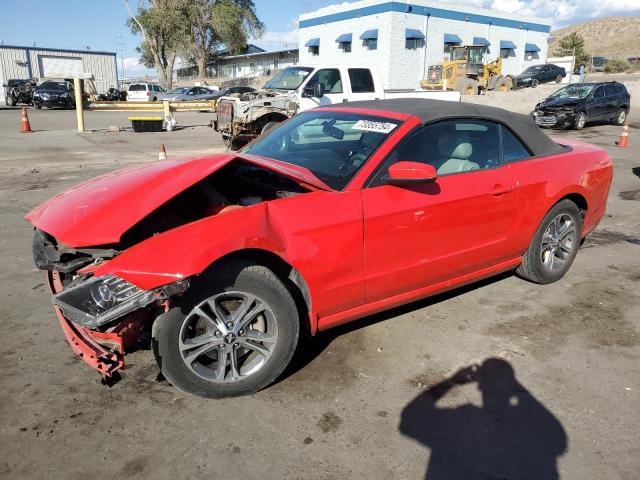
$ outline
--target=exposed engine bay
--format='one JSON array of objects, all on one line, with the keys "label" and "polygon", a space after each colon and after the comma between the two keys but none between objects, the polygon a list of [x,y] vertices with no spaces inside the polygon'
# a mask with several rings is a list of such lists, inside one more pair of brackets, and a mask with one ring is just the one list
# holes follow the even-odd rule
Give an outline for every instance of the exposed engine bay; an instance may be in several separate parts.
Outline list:
[{"label": "exposed engine bay", "polygon": [[92,263],[115,257],[120,252],[152,236],[192,222],[238,208],[248,207],[266,201],[274,200],[308,192],[296,182],[276,172],[238,160],[234,160],[177,195],[143,218],[122,235],[121,241],[116,244],[82,248],[71,248],[57,242],[55,238],[47,233],[36,229],[33,239],[33,254],[38,269],[68,273],[74,272]]}]

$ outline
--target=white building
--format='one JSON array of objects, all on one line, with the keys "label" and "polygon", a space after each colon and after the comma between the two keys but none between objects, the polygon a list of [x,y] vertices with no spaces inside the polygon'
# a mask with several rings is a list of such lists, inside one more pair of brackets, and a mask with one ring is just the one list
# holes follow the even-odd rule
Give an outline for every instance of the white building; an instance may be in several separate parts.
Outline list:
[{"label": "white building", "polygon": [[86,50],[75,50],[20,46],[0,45],[0,102],[5,102],[5,89],[1,88],[8,80],[37,78],[40,82],[47,79],[63,79],[80,78],[93,80],[97,91],[101,93],[105,92],[108,88],[117,86],[118,74],[117,70],[116,53]]},{"label": "white building", "polygon": [[[267,51],[253,44],[248,44],[243,54],[232,55],[227,51],[220,52],[207,64],[207,78],[223,78],[240,79],[272,74],[273,72],[296,64],[298,60],[298,48],[273,51]],[[194,65],[188,65],[177,70],[177,79],[198,79],[198,68]]]},{"label": "white building", "polygon": [[363,0],[355,2],[329,6],[300,16],[299,27],[300,64],[323,64],[364,63],[376,66],[382,75],[385,88],[417,88],[420,81],[425,78],[429,65],[441,63],[447,56],[451,45],[487,45],[486,61],[490,61],[503,56],[503,74],[518,74],[528,66],[546,62],[550,24],[544,20],[515,14],[509,14],[460,4],[456,5],[426,0]]}]

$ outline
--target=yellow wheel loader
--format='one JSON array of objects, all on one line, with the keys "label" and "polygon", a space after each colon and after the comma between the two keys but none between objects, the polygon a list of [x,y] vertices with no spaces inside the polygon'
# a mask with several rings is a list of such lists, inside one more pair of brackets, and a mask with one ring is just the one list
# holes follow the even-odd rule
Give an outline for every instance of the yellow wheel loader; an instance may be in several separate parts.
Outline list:
[{"label": "yellow wheel loader", "polygon": [[478,94],[485,90],[494,90],[505,92],[511,89],[513,84],[512,77],[502,75],[502,58],[498,57],[494,62],[484,64],[483,57],[487,46],[479,45],[468,45],[464,46],[451,46],[451,60],[446,61],[441,64],[429,66],[426,80],[421,81],[420,87],[427,90],[457,90],[463,95],[473,95]]}]

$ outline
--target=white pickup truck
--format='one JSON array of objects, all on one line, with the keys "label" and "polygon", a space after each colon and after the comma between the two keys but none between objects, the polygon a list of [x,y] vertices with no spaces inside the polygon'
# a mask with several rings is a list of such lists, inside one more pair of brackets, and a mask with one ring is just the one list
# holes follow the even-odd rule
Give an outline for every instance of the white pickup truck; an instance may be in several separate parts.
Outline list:
[{"label": "white pickup truck", "polygon": [[434,98],[443,100],[460,101],[460,93],[455,91],[395,90],[384,90],[379,72],[374,68],[357,65],[337,65],[303,66],[287,67],[265,84],[262,89],[237,96],[223,96],[217,102],[217,119],[214,125],[231,148],[239,148],[277,123],[285,120],[299,112],[320,106],[353,101],[398,98]]}]

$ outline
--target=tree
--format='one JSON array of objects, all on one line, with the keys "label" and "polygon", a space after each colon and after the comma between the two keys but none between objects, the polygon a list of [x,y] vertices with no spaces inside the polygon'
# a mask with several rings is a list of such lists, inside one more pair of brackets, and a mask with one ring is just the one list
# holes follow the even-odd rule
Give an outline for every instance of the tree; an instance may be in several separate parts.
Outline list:
[{"label": "tree", "polygon": [[260,36],[264,28],[263,24],[257,17],[253,0],[192,0],[189,17],[191,22],[192,37],[188,55],[197,65],[200,79],[204,79],[206,75],[206,67],[209,60],[222,45],[232,53],[238,53],[246,46],[249,36]]},{"label": "tree", "polygon": [[590,62],[590,55],[585,51],[584,44],[584,40],[577,32],[571,32],[571,33],[562,37],[559,42],[559,47],[554,51],[554,55],[559,56],[575,56],[575,66],[578,67],[582,65],[588,66]]},{"label": "tree", "polygon": [[191,31],[189,18],[190,2],[186,0],[148,0],[140,4],[137,15],[134,15],[127,0],[123,0],[130,17],[128,23],[133,33],[140,34],[143,40],[137,50],[141,53],[140,62],[149,68],[155,67],[158,72],[161,84],[167,89],[172,89],[173,69],[177,56],[188,48]]}]

